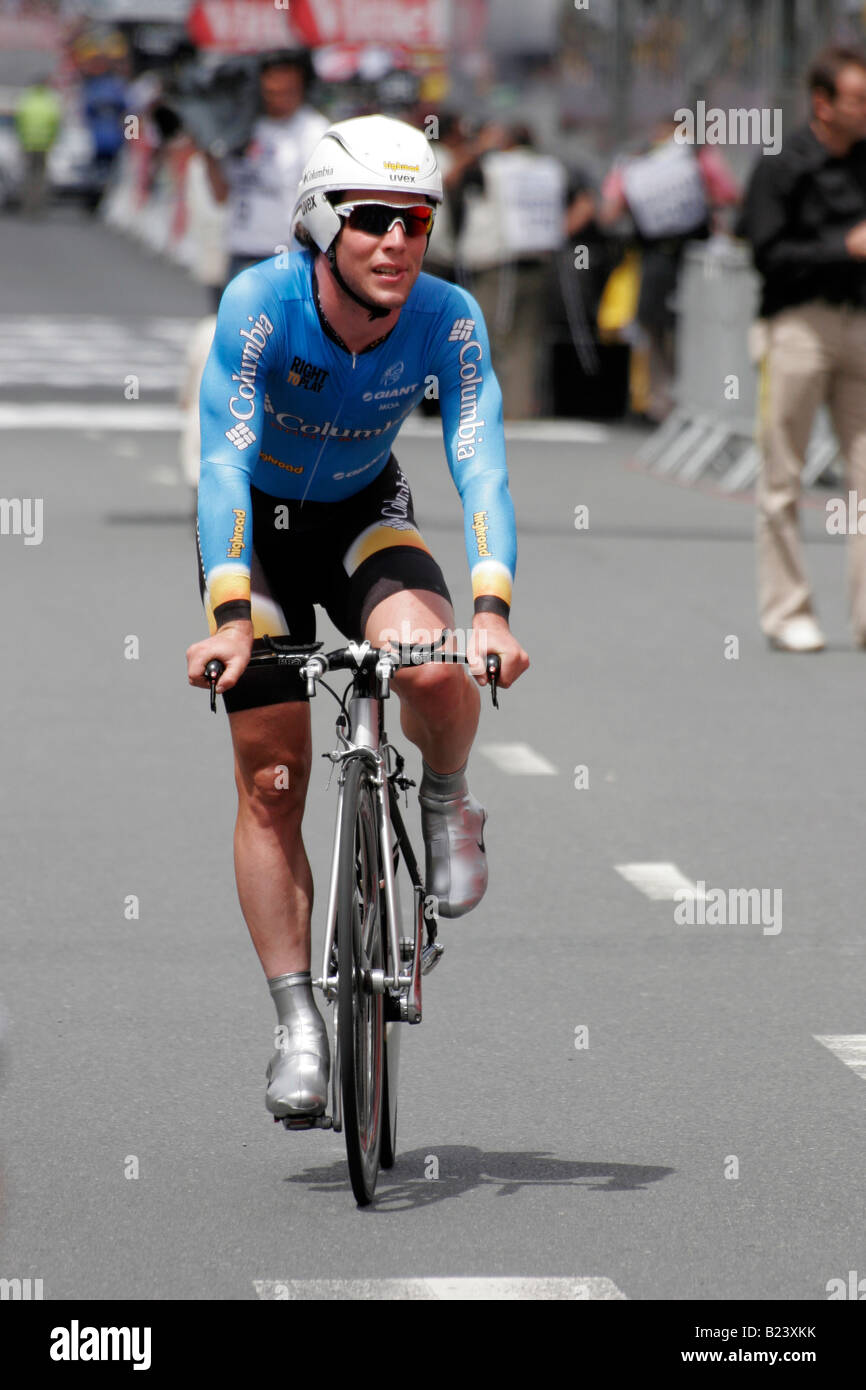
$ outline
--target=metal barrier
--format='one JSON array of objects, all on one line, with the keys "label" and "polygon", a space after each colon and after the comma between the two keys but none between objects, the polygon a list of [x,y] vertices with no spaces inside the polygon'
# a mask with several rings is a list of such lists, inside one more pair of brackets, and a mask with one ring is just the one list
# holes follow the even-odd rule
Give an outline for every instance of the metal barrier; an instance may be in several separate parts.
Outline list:
[{"label": "metal barrier", "polygon": [[[749,353],[749,335],[757,313],[759,281],[747,245],[722,237],[689,245],[684,256],[677,293],[677,363],[674,411],[639,451],[638,457],[657,473],[689,482],[710,473],[726,492],[751,487],[758,475],[761,460],[755,441],[759,373]],[[820,410],[817,417],[802,479],[804,487],[812,484],[836,462],[839,450],[825,410]]]}]

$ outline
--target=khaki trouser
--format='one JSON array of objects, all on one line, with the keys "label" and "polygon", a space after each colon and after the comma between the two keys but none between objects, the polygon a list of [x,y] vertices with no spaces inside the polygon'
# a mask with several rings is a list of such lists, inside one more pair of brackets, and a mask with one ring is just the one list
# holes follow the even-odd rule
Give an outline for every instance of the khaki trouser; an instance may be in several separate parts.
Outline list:
[{"label": "khaki trouser", "polygon": [[[759,430],[762,464],[757,491],[758,598],[761,626],[767,635],[778,636],[783,625],[792,618],[813,613],[811,590],[803,568],[798,521],[800,479],[816,411],[821,403],[827,404],[848,471],[848,487],[866,499],[866,312],[814,301],[781,312],[767,321],[767,342],[762,364]],[[849,592],[855,640],[866,643],[866,536],[848,533]]]}]

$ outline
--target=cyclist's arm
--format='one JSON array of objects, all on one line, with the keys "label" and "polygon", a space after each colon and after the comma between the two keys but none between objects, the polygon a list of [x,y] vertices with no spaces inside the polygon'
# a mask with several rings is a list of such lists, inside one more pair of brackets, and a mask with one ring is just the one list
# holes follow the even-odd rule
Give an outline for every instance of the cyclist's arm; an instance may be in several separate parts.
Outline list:
[{"label": "cyclist's arm", "polygon": [[471,294],[455,288],[447,310],[437,322],[433,369],[438,377],[443,433],[449,467],[463,505],[465,542],[471,575],[475,613],[494,614],[507,621],[510,610],[517,549],[514,509],[508,488],[501,391],[491,365],[489,342],[481,310]]},{"label": "cyclist's arm", "polygon": [[279,351],[279,305],[263,276],[251,269],[232,281],[222,297],[213,344],[203,375],[200,396],[201,449],[202,457],[198,501],[199,543],[207,590],[207,600],[218,628],[231,621],[250,620],[250,562],[252,550],[251,478],[260,450],[264,416],[265,382]]}]

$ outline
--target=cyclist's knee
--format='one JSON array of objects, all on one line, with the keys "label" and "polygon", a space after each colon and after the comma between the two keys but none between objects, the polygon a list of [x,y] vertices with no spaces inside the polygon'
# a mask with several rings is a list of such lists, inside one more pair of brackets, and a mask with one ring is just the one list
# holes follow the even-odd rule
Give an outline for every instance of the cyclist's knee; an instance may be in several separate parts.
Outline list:
[{"label": "cyclist's knee", "polygon": [[431,662],[414,667],[403,668],[394,678],[400,697],[408,700],[410,704],[417,704],[432,708],[441,705],[453,706],[453,702],[458,699],[466,684],[466,667],[459,663]]},{"label": "cyclist's knee", "polygon": [[251,766],[236,765],[236,777],[239,799],[255,814],[270,820],[297,817],[303,812],[310,769],[309,759],[293,755],[283,755],[284,759],[258,763]]}]

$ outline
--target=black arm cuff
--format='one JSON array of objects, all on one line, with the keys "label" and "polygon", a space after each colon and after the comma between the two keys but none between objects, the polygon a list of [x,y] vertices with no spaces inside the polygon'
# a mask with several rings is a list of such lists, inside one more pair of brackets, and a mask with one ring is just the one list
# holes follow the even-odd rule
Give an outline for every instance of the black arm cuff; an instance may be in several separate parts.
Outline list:
[{"label": "black arm cuff", "polygon": [[214,618],[219,628],[232,621],[244,620],[251,621],[251,602],[247,600],[235,600],[220,604],[214,610]]},{"label": "black arm cuff", "polygon": [[510,610],[510,606],[504,601],[494,595],[481,595],[474,600],[474,614],[487,612],[495,614],[508,621]]}]

